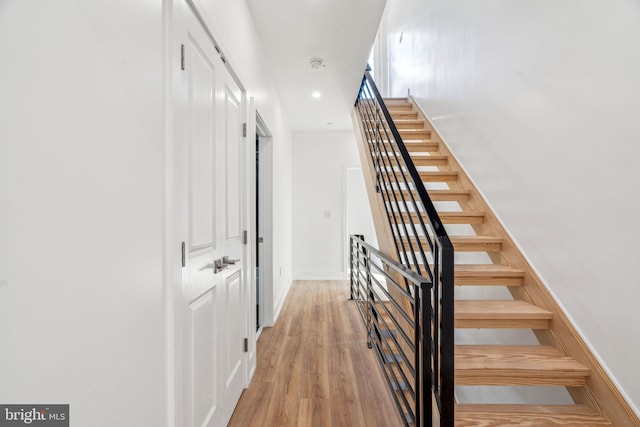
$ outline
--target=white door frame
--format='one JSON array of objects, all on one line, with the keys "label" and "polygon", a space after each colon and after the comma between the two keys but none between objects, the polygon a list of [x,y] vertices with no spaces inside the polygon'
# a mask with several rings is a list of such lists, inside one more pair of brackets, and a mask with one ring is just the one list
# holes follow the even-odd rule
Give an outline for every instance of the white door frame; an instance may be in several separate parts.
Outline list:
[{"label": "white door frame", "polygon": [[256,257],[258,253],[256,221],[256,174],[255,141],[257,135],[268,144],[270,150],[272,144],[271,133],[255,107],[255,99],[250,97],[249,102],[246,145],[247,149],[245,178],[247,183],[245,204],[247,208],[245,219],[248,243],[245,247],[245,277],[249,286],[251,314],[247,332],[249,337],[248,358],[247,387],[254,376],[257,360],[257,339],[263,327],[273,325],[273,294],[272,271],[272,229],[271,190],[272,186],[271,177],[272,160],[271,155],[265,163],[269,178],[264,182],[268,187],[267,199],[269,208],[263,209],[265,216],[263,220],[264,235],[267,247],[263,246],[263,251],[269,255],[262,254],[261,263],[265,268],[266,274],[272,279],[261,282],[262,301],[261,308],[261,327],[259,331],[256,330],[256,291],[257,287],[256,272]]},{"label": "white door frame", "polygon": [[260,159],[260,174],[259,179],[262,196],[261,200],[263,205],[260,207],[263,243],[257,250],[260,250],[262,271],[261,292],[263,297],[261,309],[262,317],[261,328],[273,326],[274,322],[273,262],[273,169],[273,140],[268,128],[257,111],[256,113],[256,133],[260,141],[259,145],[261,154]]}]

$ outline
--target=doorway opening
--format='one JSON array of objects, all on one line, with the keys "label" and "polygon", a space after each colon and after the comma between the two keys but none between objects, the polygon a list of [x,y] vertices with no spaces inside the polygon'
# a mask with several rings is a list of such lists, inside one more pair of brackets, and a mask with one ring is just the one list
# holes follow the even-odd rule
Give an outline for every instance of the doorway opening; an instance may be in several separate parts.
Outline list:
[{"label": "doorway opening", "polygon": [[256,315],[256,331],[260,331],[263,326],[271,326],[273,322],[272,259],[272,162],[272,140],[271,135],[260,116],[256,112],[255,159],[255,191],[256,195],[255,202],[256,209],[255,214],[255,245],[256,249],[255,262],[255,268],[256,286],[255,291],[256,305],[255,309]]},{"label": "doorway opening", "polygon": [[255,187],[256,224],[255,223],[256,237],[256,255],[255,260],[256,268],[255,272],[256,282],[256,331],[260,330],[261,324],[261,313],[260,309],[261,301],[261,294],[260,283],[261,279],[260,262],[260,250],[259,250],[262,237],[261,238],[260,215],[260,157],[259,152],[260,138],[258,134],[256,134],[255,145],[255,174],[256,178]]}]

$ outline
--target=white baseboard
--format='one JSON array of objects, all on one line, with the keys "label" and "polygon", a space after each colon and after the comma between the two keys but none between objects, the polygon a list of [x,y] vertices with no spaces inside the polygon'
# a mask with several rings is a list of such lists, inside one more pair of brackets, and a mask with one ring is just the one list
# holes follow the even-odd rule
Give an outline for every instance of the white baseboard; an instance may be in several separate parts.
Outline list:
[{"label": "white baseboard", "polygon": [[[289,279],[288,278],[286,282],[287,284],[285,288],[278,297],[278,298],[274,306],[273,320],[273,324],[275,324],[282,308],[287,295],[291,287],[293,280]],[[272,326],[274,325],[269,325]]]},{"label": "white baseboard", "polygon": [[344,272],[295,272],[294,275],[294,280],[344,280],[348,279],[348,274]]}]

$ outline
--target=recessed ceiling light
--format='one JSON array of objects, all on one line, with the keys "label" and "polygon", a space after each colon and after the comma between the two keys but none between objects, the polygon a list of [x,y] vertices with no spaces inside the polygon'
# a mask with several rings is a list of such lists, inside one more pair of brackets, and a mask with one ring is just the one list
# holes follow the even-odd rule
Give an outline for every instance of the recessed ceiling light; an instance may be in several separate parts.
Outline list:
[{"label": "recessed ceiling light", "polygon": [[316,91],[312,93],[312,97],[315,98],[319,98],[321,97],[321,93],[318,91]]}]

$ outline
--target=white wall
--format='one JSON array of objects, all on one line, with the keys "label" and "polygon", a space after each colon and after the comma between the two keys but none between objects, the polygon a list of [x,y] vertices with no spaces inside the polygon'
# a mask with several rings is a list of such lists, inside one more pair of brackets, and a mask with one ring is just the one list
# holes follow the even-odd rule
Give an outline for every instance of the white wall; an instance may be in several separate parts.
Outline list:
[{"label": "white wall", "polygon": [[70,403],[71,425],[112,426],[163,425],[165,414],[164,388],[163,257],[163,87],[162,2],[119,0],[97,3],[77,0],[45,1],[2,0],[0,8],[0,91],[0,402],[24,404]]},{"label": "white wall", "polygon": [[[377,248],[378,248],[377,237],[370,204],[366,188],[366,184],[362,168],[362,166],[345,168],[344,173],[345,192],[344,197],[344,208],[345,216],[344,221],[345,227],[344,238],[348,240],[350,235],[359,235],[363,237],[366,242]],[[350,243],[347,243],[347,251],[344,262],[347,263],[347,271],[350,267],[348,264],[349,250],[348,248]]]},{"label": "white wall", "polygon": [[508,1],[502,0],[477,1],[389,0],[385,17],[390,53],[392,95],[402,96],[410,89],[529,259],[636,408],[640,405],[640,371],[636,366],[640,356],[640,344],[637,339],[639,287],[636,265],[637,244],[640,234],[636,219],[640,217],[640,170],[635,163],[640,156],[639,134],[640,88],[640,4],[635,0]]},{"label": "white wall", "polygon": [[293,188],[294,278],[299,279],[339,279],[345,277],[345,262],[347,255],[345,251],[346,233],[346,183],[345,172],[347,167],[359,167],[359,160],[353,131],[319,131],[315,132],[294,132],[293,165]]}]

